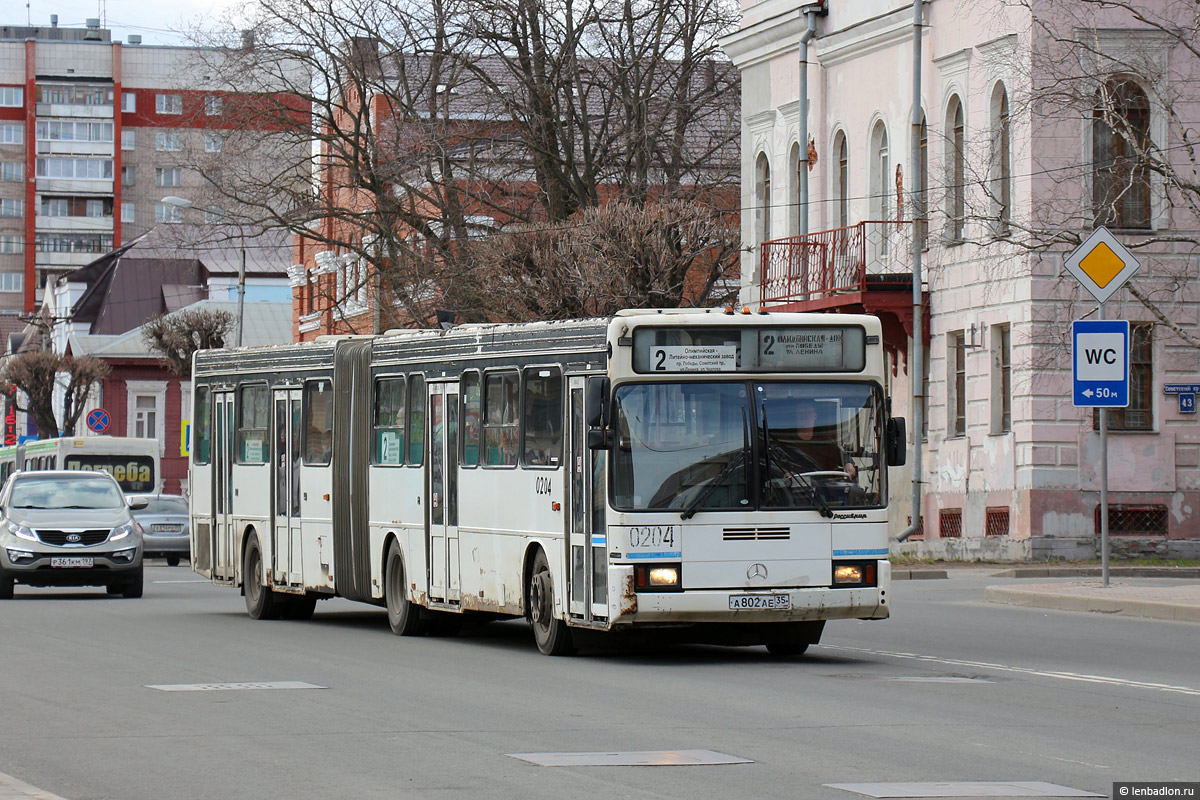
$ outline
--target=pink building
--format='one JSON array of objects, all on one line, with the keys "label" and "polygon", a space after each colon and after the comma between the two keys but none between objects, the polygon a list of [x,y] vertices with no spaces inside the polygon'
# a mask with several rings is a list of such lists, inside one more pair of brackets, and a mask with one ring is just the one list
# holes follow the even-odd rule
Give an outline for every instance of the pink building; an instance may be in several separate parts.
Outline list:
[{"label": "pink building", "polygon": [[[1159,0],[1138,4],[1145,21],[1086,0],[940,0],[923,5],[919,87],[923,124],[913,126],[914,5],[884,0],[806,4],[791,0],[743,0],[743,25],[723,43],[743,79],[743,231],[742,296],[748,304],[804,310],[858,310],[880,315],[894,356],[893,394],[898,412],[911,418],[913,236],[919,237],[925,306],[923,359],[927,399],[924,430],[909,431],[923,451],[922,529],[904,546],[922,554],[972,558],[1092,557],[1097,551],[1100,484],[1098,414],[1072,404],[1070,322],[1096,316],[1096,302],[1063,268],[1064,258],[1097,224],[1106,226],[1137,255],[1142,269],[1106,303],[1105,317],[1131,321],[1130,406],[1109,412],[1109,512],[1114,552],[1200,557],[1200,424],[1169,386],[1200,383],[1200,226],[1196,168],[1190,158],[1200,120],[1200,60],[1193,50],[1198,28],[1181,3]],[[894,534],[909,526],[911,471],[893,473]]]}]

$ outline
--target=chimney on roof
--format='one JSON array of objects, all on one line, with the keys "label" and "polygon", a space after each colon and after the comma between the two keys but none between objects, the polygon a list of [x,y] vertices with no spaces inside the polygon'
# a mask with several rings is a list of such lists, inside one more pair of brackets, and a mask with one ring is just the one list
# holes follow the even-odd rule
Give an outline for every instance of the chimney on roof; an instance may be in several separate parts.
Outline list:
[{"label": "chimney on roof", "polygon": [[100,20],[97,18],[86,18],[86,26],[87,30],[84,37],[85,40],[100,40],[101,38],[99,30],[100,26]]},{"label": "chimney on roof", "polygon": [[128,43],[131,45],[138,45],[142,43],[142,36],[138,34],[130,34],[128,37]]},{"label": "chimney on roof", "polygon": [[50,17],[51,28],[58,28],[58,14],[51,14]]},{"label": "chimney on roof", "polygon": [[255,49],[255,32],[252,30],[242,30],[241,35],[242,49],[247,50]]}]

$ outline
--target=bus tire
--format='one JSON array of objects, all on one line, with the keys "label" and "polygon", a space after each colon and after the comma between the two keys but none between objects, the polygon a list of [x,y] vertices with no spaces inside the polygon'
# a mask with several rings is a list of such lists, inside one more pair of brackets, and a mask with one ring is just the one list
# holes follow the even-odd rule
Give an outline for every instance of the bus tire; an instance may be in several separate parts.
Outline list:
[{"label": "bus tire", "polygon": [[284,617],[289,620],[309,620],[313,615],[318,598],[317,594],[306,594],[302,595],[288,596],[285,602]]},{"label": "bus tire", "polygon": [[393,541],[389,546],[385,564],[384,587],[385,602],[389,624],[393,633],[400,636],[413,636],[426,633],[427,625],[422,609],[409,600],[406,589],[407,585],[403,559],[398,544]]},{"label": "bus tire", "polygon": [[538,549],[533,561],[529,582],[528,595],[529,619],[533,628],[536,643],[540,652],[546,655],[557,656],[571,655],[576,651],[571,633],[564,621],[554,616],[554,590],[552,577],[544,550]]},{"label": "bus tire", "polygon": [[769,625],[764,633],[764,644],[771,655],[781,657],[803,655],[810,646],[819,642],[824,626],[824,620],[815,622],[777,623]]},{"label": "bus tire", "polygon": [[261,584],[263,562],[262,555],[256,534],[251,533],[248,537],[243,564],[243,582],[246,606],[248,614],[252,619],[261,620],[278,619],[282,610],[281,603],[271,588]]}]

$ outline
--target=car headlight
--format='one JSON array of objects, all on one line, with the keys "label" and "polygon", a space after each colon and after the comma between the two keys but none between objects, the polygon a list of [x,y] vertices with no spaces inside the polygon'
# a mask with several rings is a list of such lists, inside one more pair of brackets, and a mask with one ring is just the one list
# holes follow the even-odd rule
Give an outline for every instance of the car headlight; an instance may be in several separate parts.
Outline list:
[{"label": "car headlight", "polygon": [[109,541],[118,541],[130,535],[138,529],[135,522],[127,522],[113,529],[109,537]]},{"label": "car headlight", "polygon": [[13,521],[10,520],[6,522],[6,529],[18,537],[33,541],[38,541],[38,537],[34,534],[32,530]]}]

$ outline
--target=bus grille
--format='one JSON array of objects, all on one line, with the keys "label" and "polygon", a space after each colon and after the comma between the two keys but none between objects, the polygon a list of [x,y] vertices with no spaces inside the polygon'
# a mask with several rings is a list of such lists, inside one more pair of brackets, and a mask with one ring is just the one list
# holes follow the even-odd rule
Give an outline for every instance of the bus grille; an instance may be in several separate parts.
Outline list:
[{"label": "bus grille", "polygon": [[[36,532],[40,540],[44,543],[59,546],[85,546],[98,544],[107,540],[110,532],[108,529],[71,531],[38,529]],[[68,537],[75,534],[80,537],[79,541],[69,541]]]},{"label": "bus grille", "polygon": [[728,527],[723,529],[723,540],[728,541],[771,540],[786,540],[790,538],[790,529],[785,526],[780,527]]}]

